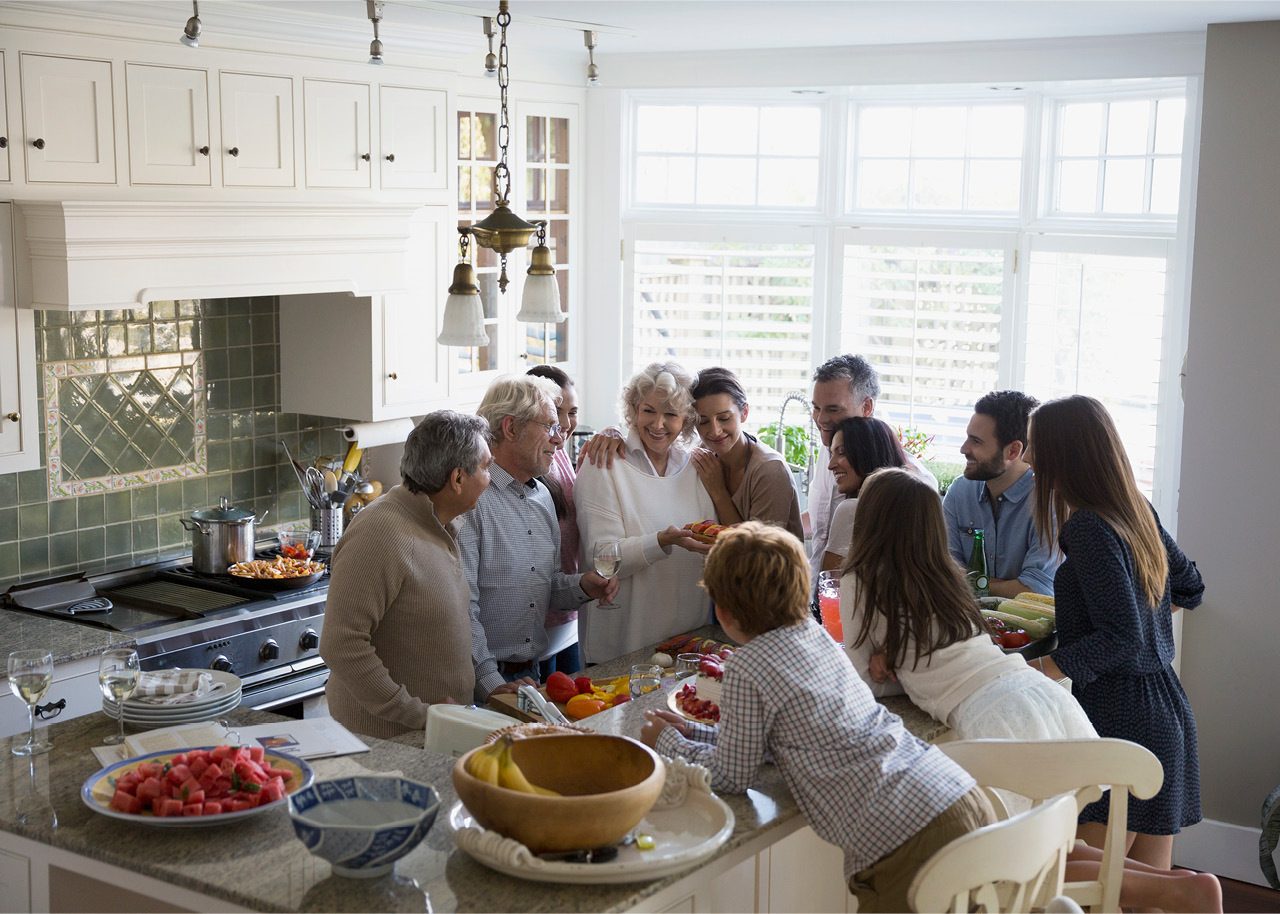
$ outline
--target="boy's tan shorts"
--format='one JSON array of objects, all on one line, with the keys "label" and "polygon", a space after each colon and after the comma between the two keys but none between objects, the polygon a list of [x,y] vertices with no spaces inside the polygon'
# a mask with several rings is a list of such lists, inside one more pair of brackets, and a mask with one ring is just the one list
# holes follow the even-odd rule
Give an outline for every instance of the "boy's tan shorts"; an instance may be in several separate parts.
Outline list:
[{"label": "boy's tan shorts", "polygon": [[937,816],[911,838],[864,870],[857,872],[849,881],[849,889],[857,898],[859,912],[908,912],[907,890],[912,880],[923,864],[936,852],[956,838],[996,821],[996,814],[984,793],[978,788],[974,788]]}]

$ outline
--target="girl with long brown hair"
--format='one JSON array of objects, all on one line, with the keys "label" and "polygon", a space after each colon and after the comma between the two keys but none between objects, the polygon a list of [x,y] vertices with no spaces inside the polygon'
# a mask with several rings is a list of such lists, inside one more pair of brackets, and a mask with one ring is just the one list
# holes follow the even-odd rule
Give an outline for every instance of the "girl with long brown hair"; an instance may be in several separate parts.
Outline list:
[{"label": "girl with long brown hair", "polygon": [[[1150,800],[1130,799],[1128,815],[1128,856],[1164,870],[1170,866],[1173,834],[1201,819],[1196,725],[1191,706],[1170,663],[1174,655],[1171,609],[1196,607],[1205,589],[1200,574],[1161,525],[1157,514],[1139,491],[1123,445],[1108,411],[1096,399],[1078,395],[1047,402],[1032,413],[1028,459],[1035,471],[1035,518],[1041,541],[1061,549],[1065,559],[1054,577],[1059,642],[1050,662],[1071,678],[1073,693],[1101,735],[1132,740],[1154,752],[1164,765],[1163,789]],[[1101,848],[1108,809],[1105,799],[1082,810],[1080,837]]]},{"label": "girl with long brown hair", "polygon": [[1063,689],[1028,666],[1020,654],[1005,654],[992,640],[962,572],[950,555],[941,501],[936,491],[905,469],[885,468],[872,473],[861,485],[857,518],[841,583],[841,610],[848,651],[854,666],[878,696],[904,690],[915,704],[951,727],[959,738],[1052,739],[1090,738],[1097,735],[1076,701]]}]

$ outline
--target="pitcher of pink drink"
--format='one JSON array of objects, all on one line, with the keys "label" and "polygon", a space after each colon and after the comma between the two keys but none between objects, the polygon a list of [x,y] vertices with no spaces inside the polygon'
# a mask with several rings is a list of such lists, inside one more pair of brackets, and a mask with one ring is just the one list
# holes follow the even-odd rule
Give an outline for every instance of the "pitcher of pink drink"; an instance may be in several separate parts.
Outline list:
[{"label": "pitcher of pink drink", "polygon": [[822,625],[836,642],[843,645],[843,630],[840,612],[840,581],[838,573],[834,571],[824,571],[819,574],[817,592]]}]

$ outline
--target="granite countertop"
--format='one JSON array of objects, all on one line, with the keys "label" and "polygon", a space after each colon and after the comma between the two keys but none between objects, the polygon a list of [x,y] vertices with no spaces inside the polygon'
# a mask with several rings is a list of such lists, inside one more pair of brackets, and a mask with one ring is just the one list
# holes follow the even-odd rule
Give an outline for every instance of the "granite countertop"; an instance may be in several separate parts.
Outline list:
[{"label": "granite countertop", "polygon": [[[134,646],[137,642],[132,636],[99,628],[46,617],[0,606],[0,644],[6,645],[6,651],[44,648],[51,652],[55,666],[98,655],[110,647]],[[4,670],[0,668],[0,679],[7,678]]]},{"label": "granite countertop", "polygon": [[[177,829],[131,824],[93,813],[79,800],[80,785],[100,767],[89,750],[115,729],[113,720],[96,714],[52,726],[53,750],[30,763],[8,752],[21,735],[0,740],[0,829],[248,908],[265,911],[606,911],[632,908],[689,873],[644,882],[601,886],[534,883],[493,872],[455,848],[446,818],[457,800],[449,777],[455,759],[421,749],[422,737],[414,732],[392,741],[365,737],[371,752],[311,762],[318,779],[362,772],[396,772],[435,786],[442,798],[441,814],[423,844],[398,863],[394,875],[372,880],[353,880],[333,875],[327,863],[311,855],[295,837],[286,811],[279,808],[225,827]],[[737,817],[734,832],[721,854],[780,827],[799,814],[778,770],[768,765],[747,794],[722,796]],[[637,734],[646,708],[664,706],[667,693],[659,691],[588,720],[602,733]],[[931,740],[947,729],[901,698],[884,702],[920,737]],[[30,801],[33,794],[45,799],[58,816],[56,829],[46,822],[19,824],[18,804]],[[648,650],[591,669],[602,676],[649,658]],[[264,712],[240,710],[229,716],[232,722],[247,725],[280,719]]]}]

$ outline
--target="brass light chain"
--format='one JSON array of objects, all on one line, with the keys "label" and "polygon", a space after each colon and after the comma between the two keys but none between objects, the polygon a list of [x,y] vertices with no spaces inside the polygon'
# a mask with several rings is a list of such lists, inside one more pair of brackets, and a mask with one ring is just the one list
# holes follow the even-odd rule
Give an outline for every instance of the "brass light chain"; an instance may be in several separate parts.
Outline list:
[{"label": "brass light chain", "polygon": [[501,0],[500,7],[496,20],[501,30],[498,57],[497,79],[500,89],[500,121],[498,133],[498,141],[501,152],[500,161],[495,165],[493,179],[495,202],[499,205],[507,205],[510,188],[510,175],[507,163],[507,159],[510,131],[509,125],[508,102],[509,71],[508,62],[507,27],[511,20],[507,0]]}]

